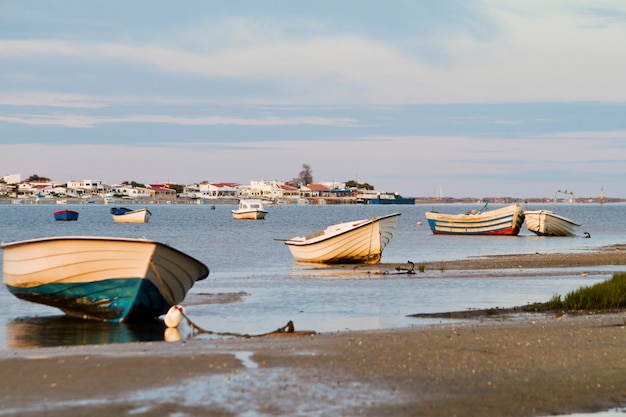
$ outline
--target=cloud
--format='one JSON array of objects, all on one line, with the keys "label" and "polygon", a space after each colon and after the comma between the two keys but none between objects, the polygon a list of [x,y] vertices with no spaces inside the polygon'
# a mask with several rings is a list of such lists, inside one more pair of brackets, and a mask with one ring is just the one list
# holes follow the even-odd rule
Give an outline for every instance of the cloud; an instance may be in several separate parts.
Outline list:
[{"label": "cloud", "polygon": [[121,117],[87,116],[72,114],[49,115],[27,114],[18,114],[11,116],[0,116],[0,122],[29,125],[47,126],[62,126],[76,128],[92,128],[99,124],[130,123],[161,124],[196,126],[211,126],[226,125],[249,126],[262,126],[266,127],[277,126],[314,125],[321,126],[357,126],[357,120],[345,118],[305,117],[295,117],[291,118],[267,117],[250,118],[217,116],[203,117],[177,117],[165,115],[137,115]]},{"label": "cloud", "polygon": [[[228,89],[228,99],[249,102],[253,97],[257,102],[377,104],[589,100],[626,101],[626,92],[618,88],[626,71],[626,26],[611,16],[610,12],[624,13],[624,7],[611,2],[600,3],[594,10],[584,7],[586,3],[557,1],[546,5],[534,1],[510,3],[486,1],[468,17],[468,22],[453,30],[423,33],[416,29],[402,37],[395,33],[368,32],[362,25],[355,31],[340,30],[337,21],[300,17],[298,21],[303,29],[299,32],[278,18],[264,17],[256,24],[245,18],[217,17],[203,22],[203,28],[180,27],[151,42],[141,39],[78,42],[59,39],[0,40],[0,55],[4,60],[32,62],[65,62],[77,71],[93,72],[93,66],[100,66],[103,72],[118,70],[120,65],[128,65],[128,75],[140,67],[143,72],[166,77],[193,77],[205,83],[232,81],[248,84],[252,89]],[[435,61],[423,51],[437,47],[443,59]],[[260,85],[271,86],[272,94],[250,94]],[[498,29],[477,32],[477,21]],[[170,35],[179,42],[158,42]]]},{"label": "cloud", "polygon": [[35,106],[52,107],[75,108],[87,108],[92,109],[108,107],[110,104],[106,98],[77,94],[41,92],[6,92],[0,94],[0,105],[13,106]]}]

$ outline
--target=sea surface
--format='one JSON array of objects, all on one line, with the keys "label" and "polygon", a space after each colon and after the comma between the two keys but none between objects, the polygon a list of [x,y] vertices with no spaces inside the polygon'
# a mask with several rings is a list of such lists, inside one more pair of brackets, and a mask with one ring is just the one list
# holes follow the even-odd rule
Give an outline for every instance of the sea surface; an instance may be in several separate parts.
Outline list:
[{"label": "sea surface", "polygon": [[[555,294],[564,295],[580,287],[608,279],[619,267],[559,268],[547,277],[538,275],[531,269],[519,269],[505,275],[494,271],[479,271],[463,274],[453,271],[427,271],[410,275],[381,266],[379,273],[359,273],[352,268],[333,268],[295,263],[283,239],[310,234],[333,224],[397,212],[401,213],[395,235],[383,253],[382,263],[398,263],[461,259],[502,254],[581,252],[609,245],[626,243],[626,204],[576,204],[568,217],[582,224],[577,237],[536,237],[524,227],[518,237],[432,235],[424,215],[429,209],[453,214],[483,208],[479,203],[444,205],[279,205],[269,206],[266,221],[235,221],[230,214],[235,205],[188,204],[147,205],[152,214],[149,224],[114,223],[109,213],[110,206],[95,204],[65,205],[0,204],[0,241],[7,242],[40,237],[69,235],[142,237],[166,243],[204,262],[211,270],[209,277],[194,286],[183,304],[190,319],[200,328],[216,332],[229,332],[254,335],[272,331],[292,320],[296,329],[324,332],[394,328],[439,323],[440,319],[417,319],[406,315],[495,307],[511,307],[550,300]],[[0,290],[0,349],[5,350],[64,345],[122,343],[165,339],[163,323],[131,325],[92,322],[67,318],[57,309],[16,299],[2,286]],[[52,213],[62,207],[80,211],[78,222],[56,222]],[[178,338],[202,337],[188,329],[183,329]],[[567,214],[568,204],[554,207],[558,214]],[[534,204],[527,209],[551,208]],[[589,232],[592,238],[583,238],[583,232]],[[144,206],[128,205],[131,209]],[[492,209],[503,206],[491,204]]]}]

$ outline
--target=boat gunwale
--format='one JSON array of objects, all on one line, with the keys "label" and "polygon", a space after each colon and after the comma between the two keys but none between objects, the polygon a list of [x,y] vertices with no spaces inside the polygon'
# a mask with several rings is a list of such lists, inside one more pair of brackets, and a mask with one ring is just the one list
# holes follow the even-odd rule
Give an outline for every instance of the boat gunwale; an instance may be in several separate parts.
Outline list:
[{"label": "boat gunwale", "polygon": [[[300,247],[313,245],[338,237],[350,232],[357,230],[361,228],[391,217],[399,217],[402,213],[395,213],[387,215],[374,217],[372,218],[360,220],[360,221],[365,222],[357,226],[349,228],[338,233],[331,235],[325,237],[326,233],[325,232],[326,229],[312,234],[307,236],[315,235],[313,234],[322,233],[316,236],[311,239],[301,241],[297,241],[292,238],[284,242],[287,245],[292,246],[296,246]],[[337,223],[336,225],[346,223],[353,223],[351,222],[345,222],[341,223]],[[321,239],[317,239],[320,237],[324,237],[325,238]],[[335,225],[331,225],[327,227],[331,227]],[[359,223],[359,220],[355,221]]]},{"label": "boat gunwale", "polygon": [[102,236],[51,236],[49,237],[35,238],[18,241],[8,242],[0,242],[0,249],[15,247],[35,243],[42,243],[66,240],[89,241],[100,241],[105,242],[107,241],[152,244],[166,248],[193,260],[203,266],[204,271],[196,281],[202,280],[208,277],[210,273],[208,266],[203,262],[192,256],[182,251],[167,244],[145,238],[110,237]]},{"label": "boat gunwale", "polygon": [[566,222],[576,226],[581,226],[582,224],[577,223],[570,219],[561,215],[557,214],[550,210],[541,209],[539,210],[535,210],[525,211],[525,215],[530,214],[531,216],[535,214],[546,214],[552,217],[555,217]]}]

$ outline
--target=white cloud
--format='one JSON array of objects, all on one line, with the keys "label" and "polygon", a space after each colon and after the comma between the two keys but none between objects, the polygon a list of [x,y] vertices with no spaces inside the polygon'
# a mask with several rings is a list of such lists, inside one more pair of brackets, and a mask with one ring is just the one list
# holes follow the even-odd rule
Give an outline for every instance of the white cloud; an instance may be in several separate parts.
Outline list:
[{"label": "white cloud", "polygon": [[346,118],[302,117],[285,118],[273,117],[249,118],[216,116],[202,117],[177,117],[165,115],[136,115],[121,117],[85,116],[73,114],[46,115],[30,114],[18,114],[11,116],[0,116],[0,122],[30,125],[36,125],[61,126],[77,128],[92,128],[99,124],[122,123],[159,123],[175,125],[200,126],[230,125],[247,126],[283,126],[306,125],[329,126],[357,126],[357,120]]},{"label": "white cloud", "polygon": [[[606,15],[602,16],[585,10],[586,3],[573,1],[539,2],[514,2],[484,1],[484,8],[500,31],[487,36],[476,37],[458,30],[433,40],[419,35],[412,42],[433,42],[440,46],[447,60],[434,65],[406,46],[410,43],[361,33],[332,33],[320,21],[298,21],[306,30],[294,37],[293,26],[266,18],[261,23],[246,25],[247,19],[203,22],[203,26],[184,29],[171,37],[187,41],[180,47],[171,42],[162,46],[154,44],[78,42],[44,39],[0,41],[0,57],[13,60],[47,59],[140,65],[150,72],[157,71],[179,79],[190,75],[207,80],[227,79],[272,86],[273,94],[254,97],[261,102],[377,104],[525,101],[626,101],[626,91],[614,87],[621,84],[626,70],[626,26]],[[229,100],[249,102],[251,97],[246,91],[232,91]],[[606,1],[595,5],[614,8],[622,13],[626,12],[621,4]],[[222,40],[219,44],[212,36]]]},{"label": "white cloud", "polygon": [[95,97],[86,95],[76,94],[41,92],[8,92],[6,93],[0,93],[0,105],[15,106],[40,106],[53,107],[76,108],[91,108],[91,109],[108,107],[109,103],[101,97]]}]

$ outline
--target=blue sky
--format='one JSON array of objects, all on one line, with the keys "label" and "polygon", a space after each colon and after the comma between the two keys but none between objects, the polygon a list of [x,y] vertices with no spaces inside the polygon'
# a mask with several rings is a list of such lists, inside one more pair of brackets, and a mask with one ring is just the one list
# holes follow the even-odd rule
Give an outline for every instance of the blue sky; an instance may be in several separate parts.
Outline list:
[{"label": "blue sky", "polygon": [[573,190],[577,196],[597,196],[602,186],[607,197],[626,197],[626,3],[620,0],[418,1],[180,1],[136,0],[132,1],[0,0],[0,174],[45,175],[58,181],[99,179],[111,184],[127,180],[142,182],[242,182],[266,179],[291,180],[306,162],[312,167],[315,181],[342,181],[353,179],[408,196],[474,196],[551,197],[557,189]]}]

